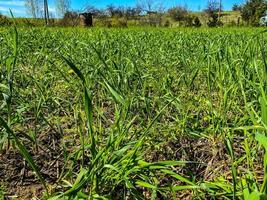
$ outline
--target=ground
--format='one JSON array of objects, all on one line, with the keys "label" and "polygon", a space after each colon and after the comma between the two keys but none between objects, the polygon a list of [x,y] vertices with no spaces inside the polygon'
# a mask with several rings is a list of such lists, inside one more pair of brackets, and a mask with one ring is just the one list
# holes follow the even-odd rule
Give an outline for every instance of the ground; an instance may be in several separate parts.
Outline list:
[{"label": "ground", "polygon": [[[68,28],[18,28],[16,33],[13,28],[0,28],[1,49],[0,62],[1,121],[0,136],[0,174],[1,194],[10,199],[46,199],[54,195],[58,199],[92,198],[117,199],[250,199],[251,195],[264,195],[265,187],[263,183],[266,177],[264,173],[265,136],[267,124],[266,69],[266,52],[267,36],[263,28],[170,29],[156,28],[105,29],[95,28],[90,29]],[[44,185],[40,180],[39,173],[44,180]],[[31,162],[39,169],[33,169]]]}]

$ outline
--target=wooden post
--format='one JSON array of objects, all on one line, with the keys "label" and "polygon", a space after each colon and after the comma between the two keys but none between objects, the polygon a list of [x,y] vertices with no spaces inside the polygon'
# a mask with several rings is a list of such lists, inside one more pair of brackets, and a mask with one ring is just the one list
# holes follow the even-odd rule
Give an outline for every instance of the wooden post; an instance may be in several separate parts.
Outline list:
[{"label": "wooden post", "polygon": [[223,0],[219,0],[219,7],[218,20],[220,22],[221,15],[222,1]]},{"label": "wooden post", "polygon": [[47,0],[44,0],[44,12],[45,24],[48,25],[49,25],[49,13],[48,4]]}]

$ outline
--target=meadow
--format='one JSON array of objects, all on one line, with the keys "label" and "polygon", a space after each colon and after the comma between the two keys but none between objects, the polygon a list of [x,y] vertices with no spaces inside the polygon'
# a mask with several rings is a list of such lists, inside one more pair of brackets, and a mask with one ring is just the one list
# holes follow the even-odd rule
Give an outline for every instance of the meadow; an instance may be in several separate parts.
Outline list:
[{"label": "meadow", "polygon": [[267,185],[267,33],[265,28],[232,28],[200,29],[186,28],[182,29],[158,28],[103,29],[99,28],[88,29],[72,28],[11,28],[0,28],[0,101],[0,197],[23,199],[39,198],[52,200],[61,199],[234,199],[256,200],[266,199]]}]

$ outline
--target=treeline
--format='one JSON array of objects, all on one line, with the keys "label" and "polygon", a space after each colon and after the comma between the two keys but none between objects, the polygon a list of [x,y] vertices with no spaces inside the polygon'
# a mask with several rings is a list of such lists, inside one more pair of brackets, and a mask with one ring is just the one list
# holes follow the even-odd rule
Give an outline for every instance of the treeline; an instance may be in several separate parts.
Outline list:
[{"label": "treeline", "polygon": [[[173,26],[188,27],[200,27],[207,24],[210,27],[220,26],[224,24],[220,20],[220,12],[222,11],[222,7],[220,3],[214,0],[208,1],[207,6],[203,11],[201,17],[199,12],[197,13],[192,12],[187,6],[178,5],[169,9],[165,9],[159,1],[147,0],[139,1],[135,7],[125,7],[121,6],[117,7],[113,5],[109,5],[104,9],[98,9],[92,6],[88,6],[84,11],[93,15],[94,21],[94,26],[115,27],[140,26],[154,26],[169,27]],[[60,24],[66,26],[75,26],[79,25],[79,12],[69,11],[64,14],[64,17],[60,20]],[[206,22],[200,18],[208,19]]]},{"label": "treeline", "polygon": [[[229,16],[234,12],[223,12],[223,5],[221,0],[208,0],[204,9],[200,11],[196,12],[191,11],[188,7],[179,5],[166,9],[162,6],[163,4],[156,0],[139,0],[137,5],[133,7],[128,7],[109,5],[102,10],[92,6],[88,6],[81,11],[70,11],[70,0],[57,0],[57,14],[61,18],[55,18],[52,13],[50,13],[50,19],[46,20],[46,25],[55,26],[80,26],[81,22],[80,13],[91,13],[93,17],[93,26],[114,27],[143,26],[156,26],[169,27],[173,26],[186,27],[202,27],[200,26],[216,27],[225,25],[230,26],[246,26],[250,25],[255,26],[260,26],[260,18],[263,17],[267,9],[267,0],[248,0],[242,5],[235,4],[232,9],[237,15],[232,16],[227,22],[223,19],[228,15]],[[38,0],[27,0],[25,5],[29,13],[33,17],[30,19],[20,19],[18,23],[28,25],[35,26],[44,25],[44,18],[49,17],[49,13],[48,11],[45,17],[39,4],[37,4]],[[0,25],[8,25],[11,23],[8,18],[0,15]]]},{"label": "treeline", "polygon": [[235,11],[239,11],[241,14],[242,20],[248,25],[256,26],[260,25],[260,18],[264,16],[267,16],[267,1],[265,0],[249,0],[244,4],[240,5],[236,4],[233,6],[233,10]]}]

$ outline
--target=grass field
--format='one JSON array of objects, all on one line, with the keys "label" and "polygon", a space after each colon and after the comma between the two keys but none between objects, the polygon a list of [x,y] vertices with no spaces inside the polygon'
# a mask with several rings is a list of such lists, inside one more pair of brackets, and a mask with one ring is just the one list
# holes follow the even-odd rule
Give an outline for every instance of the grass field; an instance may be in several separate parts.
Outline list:
[{"label": "grass field", "polygon": [[242,28],[236,29],[97,29],[74,29],[44,28],[26,29],[1,28],[0,33],[0,94],[0,197],[23,199],[103,199],[232,199],[258,200],[266,198],[267,186],[267,121],[267,32],[263,29]]}]

